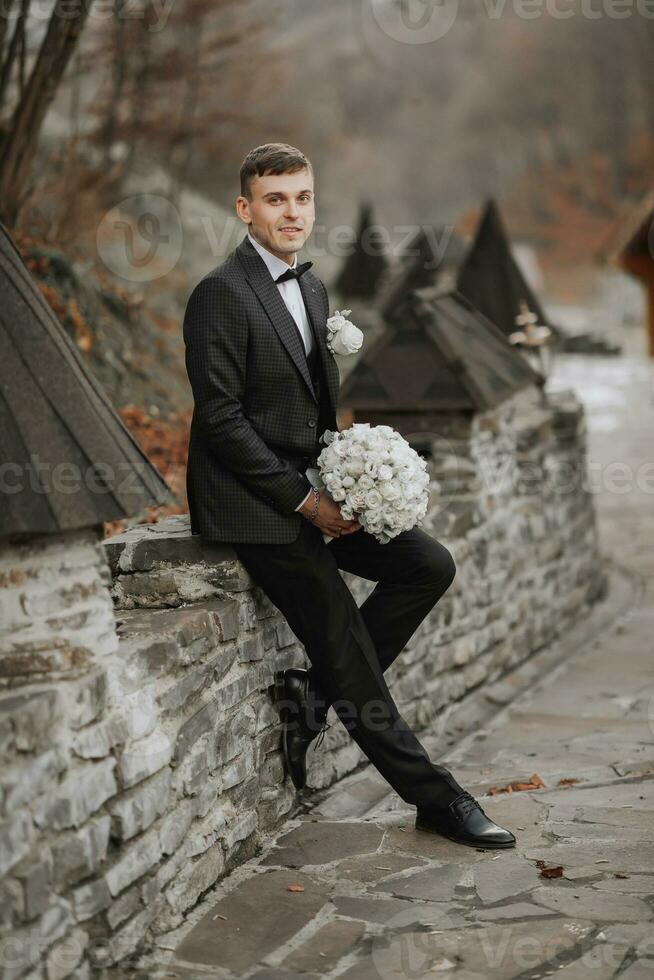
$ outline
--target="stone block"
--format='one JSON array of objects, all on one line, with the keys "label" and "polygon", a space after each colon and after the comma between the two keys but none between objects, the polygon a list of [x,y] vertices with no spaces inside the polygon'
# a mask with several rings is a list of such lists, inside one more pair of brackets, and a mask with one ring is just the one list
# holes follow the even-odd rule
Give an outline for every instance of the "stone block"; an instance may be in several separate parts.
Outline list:
[{"label": "stone block", "polygon": [[226,851],[230,851],[236,844],[249,836],[257,830],[257,814],[255,810],[241,814],[234,823],[230,825],[223,838],[223,846]]},{"label": "stone block", "polygon": [[200,738],[214,731],[218,719],[221,713],[221,703],[216,695],[195,712],[181,727],[178,732],[174,750],[174,760],[177,765],[181,762]]},{"label": "stone block", "polygon": [[13,878],[5,877],[0,882],[0,928],[8,932],[13,929],[16,921],[25,921],[24,891],[20,882]]},{"label": "stone block", "polygon": [[118,788],[114,774],[115,759],[108,759],[95,763],[91,763],[72,772],[60,785],[57,791],[49,794],[35,807],[35,822],[39,827],[49,830],[59,830],[80,826],[110,798],[116,793]]},{"label": "stone block", "polygon": [[277,647],[281,649],[299,642],[286,620],[280,618],[274,623]]},{"label": "stone block", "polygon": [[[34,751],[48,745],[54,727],[62,714],[62,705],[57,690],[47,689],[23,694],[8,693],[0,697],[0,723],[7,726],[6,749],[12,744],[19,751]],[[10,742],[9,729],[12,733]]]},{"label": "stone block", "polygon": [[111,835],[118,840],[128,840],[147,829],[154,821],[166,811],[170,800],[172,773],[170,769],[166,768],[130,790],[118,796],[107,805],[112,818]]},{"label": "stone block", "polygon": [[164,892],[165,898],[173,912],[182,913],[195,904],[199,897],[221,877],[225,866],[225,861],[222,844],[217,842],[206,850],[198,859],[191,863],[187,863]]},{"label": "stone block", "polygon": [[92,918],[111,904],[112,898],[109,888],[105,880],[101,878],[91,881],[76,888],[72,894],[73,911],[78,922],[82,922]]},{"label": "stone block", "polygon": [[159,833],[163,855],[167,856],[176,852],[188,833],[195,815],[194,806],[190,800],[183,800],[176,805],[175,809],[162,820]]},{"label": "stone block", "polygon": [[229,827],[236,823],[236,813],[232,804],[227,802],[222,805],[214,808],[199,822],[191,827],[191,831],[183,845],[183,853],[185,857],[192,858],[203,854],[217,841],[224,839]]},{"label": "stone block", "polygon": [[70,713],[67,717],[73,729],[78,729],[85,725],[89,724],[96,719],[104,708],[107,690],[107,679],[104,669],[98,669],[87,675],[76,682],[74,700],[69,709]]},{"label": "stone block", "polygon": [[50,948],[45,959],[45,973],[48,980],[64,980],[69,977],[82,960],[89,941],[88,933],[79,928],[75,928],[63,939]]},{"label": "stone block", "polygon": [[53,878],[58,889],[77,882],[97,871],[107,854],[111,821],[109,816],[103,815],[93,820],[78,830],[58,835],[52,840],[53,868]]},{"label": "stone block", "polygon": [[155,825],[138,838],[123,847],[115,864],[106,872],[105,879],[112,896],[116,897],[122,891],[155,867],[161,858],[162,848],[158,833],[158,829]]},{"label": "stone block", "polygon": [[220,773],[222,790],[226,791],[237,785],[247,778],[252,770],[252,756],[253,752],[251,746],[248,746],[243,753],[223,768]]},{"label": "stone block", "polygon": [[105,918],[111,931],[114,932],[127,920],[137,913],[142,907],[141,897],[142,891],[142,886],[138,883],[128,889],[119,896],[107,909]]},{"label": "stone block", "polygon": [[34,832],[30,815],[25,812],[20,812],[7,820],[0,822],[0,876],[4,876],[7,872],[28,854],[34,838]]},{"label": "stone block", "polygon": [[238,645],[238,662],[245,663],[262,660],[264,656],[263,634],[259,631],[251,635],[239,638]]},{"label": "stone block", "polygon": [[154,731],[147,737],[127,745],[123,750],[119,758],[117,769],[122,786],[126,788],[132,786],[157,772],[170,762],[173,754],[173,746],[167,735],[160,731]]},{"label": "stone block", "polygon": [[90,951],[93,962],[99,967],[108,967],[119,963],[135,952],[143,942],[147,934],[155,913],[155,906],[152,905],[131,918],[127,923],[107,940],[93,942]]},{"label": "stone block", "polygon": [[202,738],[194,747],[175,772],[175,785],[178,791],[188,796],[193,796],[200,792],[208,779],[210,771],[216,768],[217,756],[214,741],[210,738]]},{"label": "stone block", "polygon": [[218,631],[219,638],[223,643],[234,639],[238,636],[239,630],[239,604],[236,600],[230,599],[218,600],[212,604],[211,611],[211,616],[215,626]]},{"label": "stone block", "polygon": [[124,742],[128,736],[126,724],[122,714],[116,712],[96,724],[84,728],[77,732],[72,742],[72,749],[77,756],[82,759],[99,759],[106,758],[114,748]]},{"label": "stone block", "polygon": [[57,786],[59,776],[66,769],[66,759],[63,751],[58,748],[53,748],[36,757],[18,757],[18,761],[0,769],[0,797],[2,801],[2,812],[7,815],[25,805],[32,803],[39,795]]},{"label": "stone block", "polygon": [[23,903],[24,917],[28,920],[33,920],[45,911],[49,903],[52,881],[52,856],[47,847],[41,847],[37,855],[31,856],[13,869],[12,874],[21,884],[23,891]]}]

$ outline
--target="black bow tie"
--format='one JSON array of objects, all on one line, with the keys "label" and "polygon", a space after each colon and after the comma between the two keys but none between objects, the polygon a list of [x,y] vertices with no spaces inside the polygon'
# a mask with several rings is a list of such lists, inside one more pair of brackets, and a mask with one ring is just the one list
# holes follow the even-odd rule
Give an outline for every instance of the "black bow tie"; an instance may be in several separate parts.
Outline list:
[{"label": "black bow tie", "polygon": [[276,284],[290,280],[298,279],[314,264],[310,261],[298,264],[295,269],[290,268],[274,280]]}]

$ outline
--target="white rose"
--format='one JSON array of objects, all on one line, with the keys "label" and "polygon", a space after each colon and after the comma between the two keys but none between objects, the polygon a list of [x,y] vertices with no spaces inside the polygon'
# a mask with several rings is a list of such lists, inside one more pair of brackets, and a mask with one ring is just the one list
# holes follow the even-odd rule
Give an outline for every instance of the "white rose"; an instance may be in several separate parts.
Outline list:
[{"label": "white rose", "polygon": [[401,491],[397,484],[390,482],[380,482],[377,488],[384,499],[389,501],[396,500],[400,497]]},{"label": "white rose", "polygon": [[381,507],[383,500],[382,496],[377,489],[371,489],[365,493],[365,506],[372,509]]},{"label": "white rose", "polygon": [[365,507],[366,497],[366,491],[360,490],[355,490],[348,494],[348,503],[356,509]]},{"label": "white rose", "polygon": [[364,462],[361,457],[355,457],[347,460],[343,467],[346,474],[357,479],[363,475],[365,471]]}]

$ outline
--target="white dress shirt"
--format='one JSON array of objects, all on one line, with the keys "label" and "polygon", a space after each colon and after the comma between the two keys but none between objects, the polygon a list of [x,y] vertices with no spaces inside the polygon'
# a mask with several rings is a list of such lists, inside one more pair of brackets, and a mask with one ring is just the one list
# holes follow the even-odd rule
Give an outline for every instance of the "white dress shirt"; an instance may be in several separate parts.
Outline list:
[{"label": "white dress shirt", "polygon": [[[286,306],[293,317],[304,343],[305,350],[307,354],[311,351],[314,341],[299,283],[296,278],[275,284]],[[261,245],[248,231],[248,238],[265,263],[274,281],[290,268],[294,270],[297,266],[297,253],[293,257],[293,261],[291,265],[274,255]],[[310,489],[306,496],[295,509],[297,511],[302,507],[311,494]]]}]

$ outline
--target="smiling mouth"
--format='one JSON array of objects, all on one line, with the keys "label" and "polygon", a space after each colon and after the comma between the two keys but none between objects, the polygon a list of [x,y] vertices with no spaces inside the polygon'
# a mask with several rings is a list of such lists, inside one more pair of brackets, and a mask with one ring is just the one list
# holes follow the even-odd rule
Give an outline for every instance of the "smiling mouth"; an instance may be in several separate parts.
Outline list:
[{"label": "smiling mouth", "polygon": [[287,226],[281,228],[280,231],[284,233],[297,233],[303,230],[299,228],[294,226]]}]

